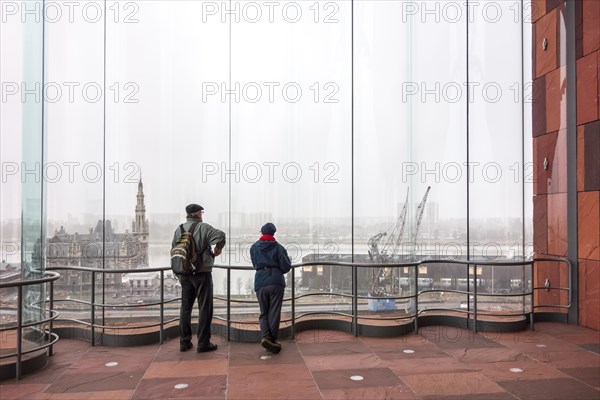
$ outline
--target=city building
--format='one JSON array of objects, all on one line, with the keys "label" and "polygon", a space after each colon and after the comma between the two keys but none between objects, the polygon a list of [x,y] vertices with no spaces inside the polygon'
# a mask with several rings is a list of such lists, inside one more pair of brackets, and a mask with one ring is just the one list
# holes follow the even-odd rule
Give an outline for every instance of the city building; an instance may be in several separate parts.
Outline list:
[{"label": "city building", "polygon": [[[89,233],[70,233],[62,226],[48,240],[45,251],[46,267],[82,266],[109,269],[133,269],[143,266],[148,266],[148,249],[149,231],[144,200],[143,184],[140,179],[136,198],[135,217],[132,223],[131,231],[127,230],[123,233],[114,232],[110,219],[103,223],[100,219],[95,227],[89,229]],[[63,278],[57,284],[57,289],[73,291],[74,287],[81,291],[89,291],[89,276],[76,271],[68,270],[63,272]],[[120,285],[120,279],[111,274],[109,281],[111,285]]]}]

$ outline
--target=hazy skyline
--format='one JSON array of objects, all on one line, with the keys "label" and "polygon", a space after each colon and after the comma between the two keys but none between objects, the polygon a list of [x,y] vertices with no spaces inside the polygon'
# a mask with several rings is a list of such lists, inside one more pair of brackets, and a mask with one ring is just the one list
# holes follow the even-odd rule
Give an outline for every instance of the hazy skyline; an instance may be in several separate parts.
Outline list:
[{"label": "hazy skyline", "polygon": [[[142,175],[146,197],[147,215],[182,215],[183,206],[196,201],[206,208],[206,219],[217,226],[221,213],[270,213],[273,219],[307,218],[309,224],[339,218],[356,219],[394,219],[409,187],[410,221],[427,186],[432,186],[429,201],[439,204],[439,220],[466,218],[467,169],[471,174],[469,211],[471,219],[522,218],[522,197],[526,205],[526,218],[531,218],[530,182],[523,186],[521,150],[524,142],[526,162],[531,161],[529,103],[525,103],[525,132],[521,131],[523,100],[518,89],[531,80],[529,64],[524,66],[525,82],[521,81],[521,48],[505,44],[521,41],[521,21],[515,21],[513,2],[484,2],[469,25],[469,77],[472,94],[467,98],[466,19],[457,19],[442,1],[437,18],[409,8],[414,2],[354,1],[354,57],[352,61],[350,1],[280,4],[302,8],[302,18],[292,24],[282,16],[253,22],[244,14],[238,22],[213,18],[211,2],[171,1],[137,1],[132,9],[109,9],[106,32],[106,56],[104,60],[104,25],[79,18],[46,24],[45,81],[64,90],[58,102],[45,102],[46,172],[60,171],[60,177],[46,184],[48,221],[86,214],[133,215],[137,179]],[[6,169],[21,165],[22,101],[17,93],[2,100],[2,219],[19,218],[21,177]],[[9,18],[2,25],[2,83],[23,82],[23,25],[19,19]],[[479,13],[487,3],[501,5],[501,17],[496,20]],[[106,100],[91,101],[97,84],[106,89]],[[66,82],[77,82],[72,103]],[[98,180],[98,166],[103,167],[105,180]],[[222,93],[237,86],[240,90],[232,94]],[[464,4],[455,9],[466,15]],[[124,23],[127,15],[138,22]]]}]

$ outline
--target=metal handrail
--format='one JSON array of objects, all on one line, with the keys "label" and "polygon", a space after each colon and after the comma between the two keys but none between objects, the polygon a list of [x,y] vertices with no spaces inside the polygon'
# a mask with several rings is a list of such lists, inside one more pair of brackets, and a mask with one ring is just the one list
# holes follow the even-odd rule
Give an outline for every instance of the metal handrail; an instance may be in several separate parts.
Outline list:
[{"label": "metal handrail", "polygon": [[[416,268],[423,265],[438,264],[452,264],[465,265],[467,269],[467,290],[447,289],[427,289],[419,290],[418,274],[415,274],[415,293],[407,296],[369,296],[359,295],[357,285],[353,283],[353,294],[331,292],[321,293],[312,293],[296,295],[295,288],[295,279],[291,279],[292,296],[283,300],[292,303],[292,325],[295,326],[295,321],[308,313],[303,313],[296,318],[295,305],[296,300],[311,296],[338,296],[352,299],[352,314],[345,314],[353,318],[353,325],[355,332],[358,319],[404,319],[415,318],[415,330],[419,329],[415,317],[426,311],[449,311],[463,313],[473,317],[476,323],[477,315],[492,315],[501,316],[501,314],[482,313],[478,312],[476,304],[478,296],[512,297],[533,296],[534,290],[567,290],[569,294],[569,305],[535,305],[532,300],[532,309],[543,307],[570,308],[572,301],[572,291],[570,286],[566,288],[558,287],[533,287],[530,292],[510,293],[480,293],[474,283],[474,291],[470,291],[470,266],[531,266],[533,275],[533,269],[536,262],[545,261],[566,262],[569,268],[569,276],[571,269],[571,264],[567,259],[546,257],[533,259],[516,261],[479,261],[444,259],[382,264],[372,263],[359,263],[332,261],[326,260],[297,263],[292,265],[292,275],[296,268],[308,266],[334,266],[352,268],[354,273],[359,268],[373,268],[384,266],[389,268],[408,267]],[[415,304],[415,312],[402,317],[386,318],[381,316],[374,318],[358,315],[358,299],[385,300],[413,300]],[[467,294],[467,310],[447,308],[420,310],[418,306],[419,298],[423,294],[437,292]],[[227,290],[226,297],[214,296],[217,300],[225,301],[227,308],[227,335],[229,340],[231,323],[241,323],[244,321],[231,321],[231,303],[252,304],[257,304],[257,300],[231,299],[231,271],[254,271],[252,266],[214,265],[215,268],[227,270]],[[92,272],[95,283],[95,273],[138,273],[157,272],[161,273],[161,289],[164,283],[164,271],[170,271],[170,267],[160,267],[137,269],[113,269],[109,270],[89,267],[52,267],[47,269],[56,270],[74,270]],[[106,304],[76,300],[71,299],[65,301],[74,301],[98,307],[138,307],[130,304]],[[160,305],[161,322],[164,318],[164,304],[181,299],[175,298],[166,301],[161,297],[161,301],[143,304],[147,306]],[[340,315],[339,312],[320,311],[309,313],[324,315]],[[93,329],[107,327],[95,323],[93,311],[90,325]],[[474,295],[473,308],[472,310],[470,295]],[[128,327],[120,327],[117,329],[132,329]],[[513,315],[524,315],[528,313],[522,313]],[[161,323],[161,339],[163,334]]]},{"label": "metal handrail", "polygon": [[[52,345],[58,340],[58,336],[52,332],[52,322],[58,317],[58,313],[52,309],[52,303],[49,310],[43,310],[51,316],[42,320],[24,324],[23,321],[23,287],[41,284],[50,283],[51,287],[50,291],[51,301],[53,294],[53,282],[60,278],[60,274],[53,272],[44,272],[42,277],[33,279],[15,281],[3,283],[0,283],[0,289],[17,287],[17,317],[16,326],[5,328],[1,331],[16,330],[16,352],[1,356],[0,359],[10,357],[16,357],[15,370],[15,375],[17,380],[21,378],[22,371],[21,370],[22,356],[30,353],[49,348],[51,354]],[[49,337],[50,341],[39,346],[27,350],[23,350],[22,346],[23,332],[23,328],[42,324],[50,321],[50,329],[44,333]]]},{"label": "metal handrail", "polygon": [[[571,262],[564,258],[545,257],[526,260],[505,262],[458,260],[426,260],[411,262],[382,264],[372,263],[355,263],[324,260],[292,264],[291,297],[285,298],[284,302],[291,302],[291,317],[280,322],[291,323],[293,338],[295,334],[295,324],[298,319],[313,315],[332,315],[351,318],[353,334],[358,335],[358,320],[404,320],[413,319],[415,331],[418,331],[418,316],[423,313],[438,312],[453,312],[467,315],[467,322],[472,317],[474,323],[472,328],[477,331],[477,317],[482,316],[515,317],[529,314],[531,327],[533,330],[534,310],[540,308],[548,308],[569,309],[572,305]],[[170,267],[160,267],[137,269],[107,269],[88,267],[48,267],[43,278],[4,283],[0,283],[0,289],[4,288],[17,287],[19,293],[17,326],[0,330],[18,329],[17,353],[1,357],[17,356],[17,380],[21,375],[21,355],[49,347],[51,356],[52,346],[59,338],[52,331],[52,324],[59,314],[53,309],[54,303],[53,282],[60,278],[59,274],[52,271],[69,270],[92,273],[90,301],[75,299],[60,299],[55,301],[74,302],[90,306],[90,323],[72,318],[65,318],[59,320],[79,323],[91,328],[91,344],[95,346],[95,329],[113,329],[118,330],[133,329],[128,326],[112,326],[96,323],[95,314],[96,307],[104,308],[109,307],[136,307],[140,305],[98,303],[95,298],[96,274],[143,273],[160,272],[160,301],[144,304],[144,306],[160,306],[160,322],[135,326],[136,329],[160,326],[160,344],[164,342],[164,325],[177,321],[180,318],[171,318],[165,322],[164,305],[181,300],[180,296],[165,300],[164,291],[165,271],[170,271]],[[359,268],[375,268],[383,266],[390,268],[410,267],[415,269],[424,265],[442,264],[466,265],[467,290],[449,289],[419,289],[418,273],[414,274],[414,294],[402,296],[367,296],[358,294],[357,272]],[[478,291],[477,279],[473,277],[473,291],[470,286],[471,266],[529,266],[533,284],[535,265],[539,262],[558,262],[567,264],[569,281],[568,287],[532,286],[530,290],[517,293],[482,293]],[[350,268],[352,272],[352,290],[351,294],[333,292],[296,294],[295,269],[306,266],[329,266]],[[22,319],[22,286],[51,283],[50,294],[50,318],[24,326]],[[415,302],[414,312],[401,316],[388,317],[359,315],[358,308],[358,300],[407,300]],[[495,297],[531,297],[530,312],[510,313],[498,313],[482,312],[477,309],[478,296]],[[345,304],[351,308],[351,312],[329,311],[310,311],[297,313],[296,300],[313,296],[336,296],[352,299],[352,304]],[[227,340],[231,339],[231,324],[256,324],[256,322],[231,320],[231,303],[257,304],[257,300],[231,299],[231,271],[254,271],[251,266],[214,265],[214,268],[223,269],[227,271],[227,289],[226,296],[213,296],[216,300],[226,301],[226,317],[217,316],[213,318],[226,322]],[[467,309],[445,308],[419,309],[419,297],[426,294],[438,292],[463,294],[467,296]],[[23,352],[21,346],[22,327],[50,322],[49,336],[52,342]],[[568,304],[534,304],[534,293],[538,290],[556,290],[568,292]],[[471,296],[473,296],[473,307],[471,307]]]}]

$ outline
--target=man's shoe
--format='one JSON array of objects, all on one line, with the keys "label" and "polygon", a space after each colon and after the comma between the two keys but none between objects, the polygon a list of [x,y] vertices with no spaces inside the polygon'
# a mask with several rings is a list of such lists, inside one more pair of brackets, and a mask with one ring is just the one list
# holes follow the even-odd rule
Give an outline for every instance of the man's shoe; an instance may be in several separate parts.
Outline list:
[{"label": "man's shoe", "polygon": [[197,350],[198,353],[208,352],[217,350],[218,346],[216,344],[210,343],[209,344],[209,345],[205,347],[198,347]]},{"label": "man's shoe", "polygon": [[262,338],[261,341],[261,346],[265,348],[268,351],[276,354],[277,353],[281,350],[281,346],[274,343],[270,340],[267,338]]},{"label": "man's shoe", "polygon": [[190,342],[183,342],[185,343],[180,343],[180,351],[183,352],[190,350],[192,347],[193,349],[193,344]]},{"label": "man's shoe", "polygon": [[273,353],[274,352],[276,354],[280,352],[282,347],[280,342],[275,341],[273,342],[275,346]]}]

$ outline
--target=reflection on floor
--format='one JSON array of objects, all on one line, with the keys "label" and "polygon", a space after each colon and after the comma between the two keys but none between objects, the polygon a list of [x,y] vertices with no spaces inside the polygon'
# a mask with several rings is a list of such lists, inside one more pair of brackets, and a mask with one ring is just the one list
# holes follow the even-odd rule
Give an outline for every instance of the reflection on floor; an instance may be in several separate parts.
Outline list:
[{"label": "reflection on floor", "polygon": [[416,334],[391,339],[357,338],[347,333],[319,330],[302,332],[293,340],[282,341],[283,351],[276,355],[269,354],[257,343],[229,343],[218,337],[212,337],[220,348],[214,353],[179,352],[178,340],[172,340],[162,345],[123,348],[91,347],[89,343],[75,340],[61,340],[55,347],[55,354],[44,370],[26,376],[21,381],[7,380],[0,382],[1,399],[146,399],[169,398],[220,399],[566,399],[600,399],[600,332],[576,326],[552,323],[537,323],[535,332],[499,333],[491,332],[475,334],[467,330],[447,326],[424,327]]}]

